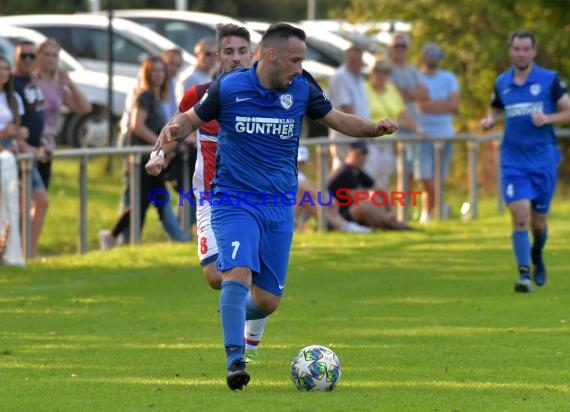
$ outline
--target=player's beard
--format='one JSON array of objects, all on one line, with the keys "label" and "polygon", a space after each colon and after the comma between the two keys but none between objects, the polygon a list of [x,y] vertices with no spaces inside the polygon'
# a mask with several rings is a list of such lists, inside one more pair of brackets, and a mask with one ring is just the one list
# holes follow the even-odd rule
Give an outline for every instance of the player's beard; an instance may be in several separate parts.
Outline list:
[{"label": "player's beard", "polygon": [[515,65],[517,70],[520,71],[525,71],[529,68],[530,64],[531,63],[525,63],[523,64],[519,64]]},{"label": "player's beard", "polygon": [[283,78],[281,74],[282,73],[275,73],[273,80],[273,83],[275,87],[275,89],[281,91],[286,90],[289,85],[289,79],[287,78]]}]

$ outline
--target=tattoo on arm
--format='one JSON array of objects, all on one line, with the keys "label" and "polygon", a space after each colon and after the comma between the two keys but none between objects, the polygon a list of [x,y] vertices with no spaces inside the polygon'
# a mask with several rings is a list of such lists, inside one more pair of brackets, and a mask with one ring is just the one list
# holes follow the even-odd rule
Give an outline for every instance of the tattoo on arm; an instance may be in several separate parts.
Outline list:
[{"label": "tattoo on arm", "polygon": [[194,125],[188,115],[184,113],[180,113],[175,116],[172,120],[172,124],[179,127],[180,132],[176,138],[176,140],[180,140],[185,138],[197,129],[197,125]]}]

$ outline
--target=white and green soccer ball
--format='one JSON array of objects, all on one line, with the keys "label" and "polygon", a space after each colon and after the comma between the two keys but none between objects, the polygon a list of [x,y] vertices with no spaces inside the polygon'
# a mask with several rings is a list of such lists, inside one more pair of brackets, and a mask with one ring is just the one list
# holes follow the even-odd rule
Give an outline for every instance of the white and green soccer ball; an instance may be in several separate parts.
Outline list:
[{"label": "white and green soccer ball", "polygon": [[300,350],[291,363],[291,379],[299,391],[332,391],[341,379],[341,366],[340,361],[336,354],[330,349],[324,346],[318,345],[311,345]]}]

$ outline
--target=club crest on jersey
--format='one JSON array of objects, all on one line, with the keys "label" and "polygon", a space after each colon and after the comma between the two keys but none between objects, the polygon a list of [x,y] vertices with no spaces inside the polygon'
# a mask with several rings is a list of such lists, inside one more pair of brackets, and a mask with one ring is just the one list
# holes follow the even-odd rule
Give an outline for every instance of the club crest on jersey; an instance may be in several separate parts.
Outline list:
[{"label": "club crest on jersey", "polygon": [[530,92],[533,96],[537,96],[540,92],[541,90],[541,86],[538,84],[534,84],[530,86]]},{"label": "club crest on jersey", "polygon": [[293,98],[291,94],[284,94],[280,96],[280,102],[281,106],[285,109],[289,109],[293,104]]}]

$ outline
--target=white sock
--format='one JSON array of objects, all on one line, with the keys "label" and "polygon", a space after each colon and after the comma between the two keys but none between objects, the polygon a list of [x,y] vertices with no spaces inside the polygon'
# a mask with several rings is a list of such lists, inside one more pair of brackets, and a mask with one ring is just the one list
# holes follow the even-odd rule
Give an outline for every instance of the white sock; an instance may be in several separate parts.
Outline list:
[{"label": "white sock", "polygon": [[245,349],[249,350],[256,349],[258,345],[262,338],[263,333],[266,325],[267,317],[264,318],[251,320],[246,320],[244,339],[245,337]]}]

